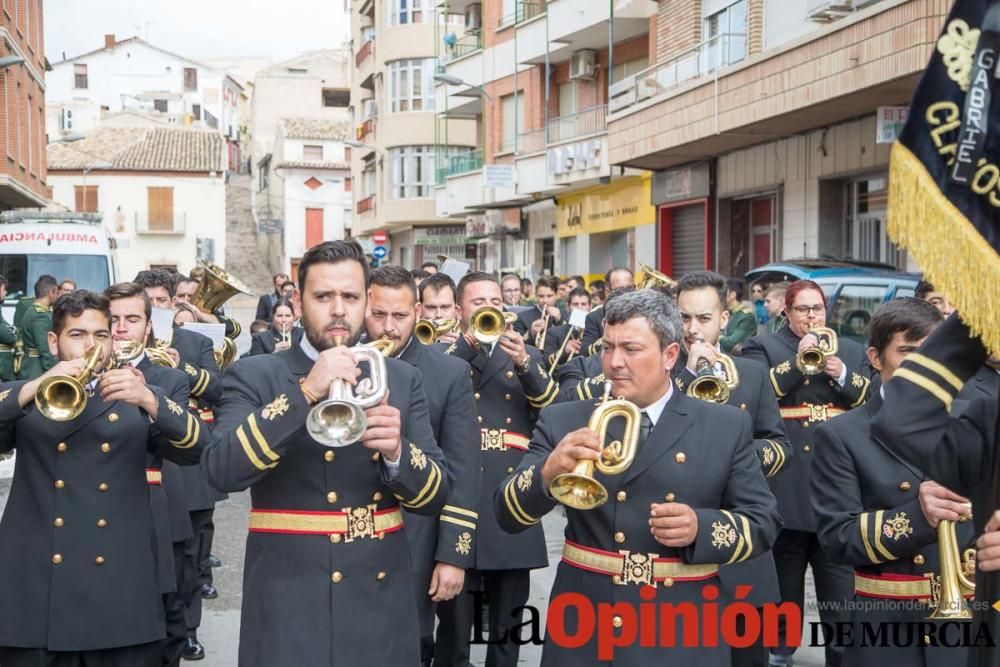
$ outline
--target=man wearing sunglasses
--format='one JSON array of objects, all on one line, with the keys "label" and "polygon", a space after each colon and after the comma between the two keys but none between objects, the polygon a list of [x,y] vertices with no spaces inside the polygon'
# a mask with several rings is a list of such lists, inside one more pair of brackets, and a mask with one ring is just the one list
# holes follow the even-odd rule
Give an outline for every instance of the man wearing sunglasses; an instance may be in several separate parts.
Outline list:
[{"label": "man wearing sunglasses", "polygon": [[[789,285],[785,297],[786,326],[775,333],[750,338],[743,343],[742,357],[762,363],[768,370],[771,387],[777,396],[785,430],[796,455],[789,457],[786,472],[768,479],[784,523],[773,549],[782,601],[803,605],[806,566],[812,566],[822,622],[848,621],[844,600],[853,596],[853,574],[850,567],[833,562],[824,556],[817,539],[817,522],[809,502],[811,468],[815,445],[815,426],[864,403],[869,385],[868,375],[863,371],[864,351],[856,342],[834,335],[832,339],[809,332],[826,325],[825,296],[820,285],[808,280],[800,280]],[[782,623],[780,634],[782,646],[772,650],[770,665],[789,665],[795,649],[787,645],[795,637],[787,637]],[[821,340],[837,347],[831,352],[825,352],[821,363],[812,368],[799,362],[804,351],[821,347]],[[826,648],[826,666],[841,666],[841,648],[829,644]]]}]

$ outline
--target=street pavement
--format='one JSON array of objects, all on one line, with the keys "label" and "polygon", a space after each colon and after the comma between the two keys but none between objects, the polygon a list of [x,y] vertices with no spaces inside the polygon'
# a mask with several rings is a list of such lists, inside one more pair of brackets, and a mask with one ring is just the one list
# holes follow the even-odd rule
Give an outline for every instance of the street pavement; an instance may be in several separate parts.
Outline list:
[{"label": "street pavement", "polygon": [[[229,499],[217,505],[215,516],[216,531],[213,551],[222,561],[222,567],[214,570],[215,584],[219,591],[219,597],[214,600],[205,600],[202,625],[198,636],[206,648],[207,657],[199,664],[208,667],[237,667],[243,560],[250,503],[248,492],[230,495]],[[566,521],[560,507],[542,519],[546,534],[550,567],[533,572],[529,604],[541,610],[545,609],[562,547],[562,532]],[[796,653],[796,667],[823,667],[823,649],[804,647]],[[541,647],[528,644],[521,649],[520,664],[528,666],[538,665],[540,661]],[[5,506],[11,483],[0,467],[0,513]],[[485,646],[474,646],[472,652],[473,665],[480,667],[485,663]],[[811,573],[807,588],[808,593],[807,610],[813,608]],[[813,611],[807,611],[804,625],[807,630],[809,621],[819,620]]]}]

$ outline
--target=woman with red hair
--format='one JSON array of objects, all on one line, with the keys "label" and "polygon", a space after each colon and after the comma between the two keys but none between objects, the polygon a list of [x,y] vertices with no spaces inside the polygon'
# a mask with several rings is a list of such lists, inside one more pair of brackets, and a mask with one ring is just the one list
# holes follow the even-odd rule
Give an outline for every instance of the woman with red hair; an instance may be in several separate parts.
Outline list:
[{"label": "woman with red hair", "polygon": [[[864,349],[851,340],[833,338],[837,347],[833,354],[825,354],[825,362],[819,369],[801,368],[796,359],[803,350],[819,347],[821,341],[809,331],[826,325],[826,303],[822,288],[811,280],[799,280],[789,285],[785,295],[786,326],[774,333],[757,336],[744,342],[742,353],[744,358],[758,361],[768,368],[771,385],[777,397],[785,429],[795,453],[788,461],[787,468],[782,474],[768,479],[783,519],[783,527],[773,548],[783,602],[804,605],[804,579],[807,566],[812,566],[822,622],[849,621],[845,601],[853,597],[854,581],[851,567],[829,561],[822,552],[816,535],[817,523],[809,501],[814,426],[863,403],[869,386],[868,375],[863,371]],[[787,637],[781,628],[782,646],[772,650],[771,665],[790,665],[795,637]],[[841,666],[841,648],[828,645],[826,649],[826,666]]]}]

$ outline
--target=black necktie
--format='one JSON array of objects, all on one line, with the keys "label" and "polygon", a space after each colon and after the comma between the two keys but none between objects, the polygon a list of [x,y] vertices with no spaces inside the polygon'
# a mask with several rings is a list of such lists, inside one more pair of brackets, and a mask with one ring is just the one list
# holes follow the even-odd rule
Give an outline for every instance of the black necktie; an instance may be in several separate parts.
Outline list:
[{"label": "black necktie", "polygon": [[646,411],[642,411],[642,415],[640,425],[638,444],[641,447],[645,441],[646,441],[654,426],[650,417]]}]

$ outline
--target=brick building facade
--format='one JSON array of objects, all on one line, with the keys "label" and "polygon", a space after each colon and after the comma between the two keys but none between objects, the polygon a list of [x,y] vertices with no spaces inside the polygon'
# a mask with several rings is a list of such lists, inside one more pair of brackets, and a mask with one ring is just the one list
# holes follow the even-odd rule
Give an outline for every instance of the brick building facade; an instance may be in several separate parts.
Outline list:
[{"label": "brick building facade", "polygon": [[0,161],[0,209],[44,206],[48,199],[48,192],[45,153],[46,141],[45,118],[45,74],[47,63],[44,53],[43,0],[7,0],[0,11],[0,29],[3,39],[0,48],[0,59],[20,58],[24,61],[0,67],[0,136],[0,154],[5,158]]}]

